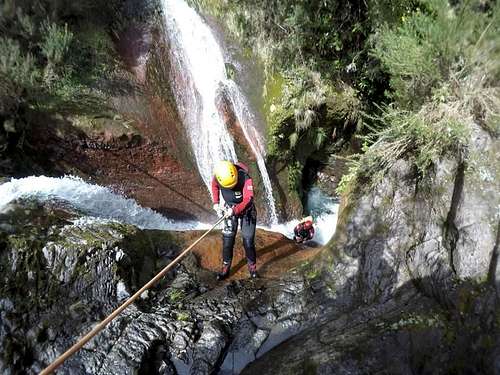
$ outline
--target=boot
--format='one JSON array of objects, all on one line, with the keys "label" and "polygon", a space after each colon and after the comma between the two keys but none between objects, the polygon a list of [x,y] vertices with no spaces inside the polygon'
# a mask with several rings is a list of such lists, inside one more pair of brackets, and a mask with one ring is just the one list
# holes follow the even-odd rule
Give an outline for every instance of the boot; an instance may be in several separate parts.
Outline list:
[{"label": "boot", "polygon": [[258,278],[257,270],[256,265],[255,263],[248,263],[248,268],[250,276],[250,278],[254,279]]},{"label": "boot", "polygon": [[218,273],[216,277],[218,281],[224,280],[225,279],[229,276],[230,272],[230,265],[225,263],[224,262],[221,272]]}]

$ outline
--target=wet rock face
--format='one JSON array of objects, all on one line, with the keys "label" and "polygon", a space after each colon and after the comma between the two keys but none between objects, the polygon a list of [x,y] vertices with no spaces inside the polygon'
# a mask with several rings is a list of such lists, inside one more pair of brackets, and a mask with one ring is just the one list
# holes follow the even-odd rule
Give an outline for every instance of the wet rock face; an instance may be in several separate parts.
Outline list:
[{"label": "wet rock face", "polygon": [[468,164],[457,158],[447,158],[439,162],[430,176],[420,179],[416,177],[408,162],[400,160],[374,189],[367,191],[361,188],[357,196],[351,196],[340,216],[336,234],[327,251],[311,267],[321,268],[321,274],[314,278],[323,310],[310,327],[248,366],[244,373],[258,373],[264,371],[281,374],[296,373],[492,373],[500,373],[500,299],[500,267],[498,263],[499,224],[497,211],[499,203],[498,160],[499,141],[472,124],[473,135],[469,148],[470,157]]},{"label": "wet rock face", "polygon": [[[100,321],[169,262],[192,238],[186,234],[139,230],[133,226],[104,221],[89,221],[63,202],[16,201],[0,212],[0,348],[0,373],[38,373]],[[200,268],[194,255],[190,255],[174,271],[127,309],[103,331],[63,365],[57,372],[63,374],[117,374],[134,372],[153,374],[207,374],[218,370],[222,373],[243,368],[266,350],[296,333],[305,319],[304,313],[307,302],[303,280],[297,275],[287,281],[259,280],[255,281],[243,280],[216,283],[214,273]]]},{"label": "wet rock face", "polygon": [[[116,306],[117,302],[128,296],[128,291],[140,284],[157,268],[157,251],[162,250],[167,258],[175,254],[176,247],[168,243],[168,238],[158,239],[151,237],[155,245],[147,246],[147,242],[133,227],[112,223],[72,223],[79,217],[78,213],[58,203],[41,204],[34,202],[19,202],[9,205],[0,215],[2,226],[0,234],[1,306],[2,323],[0,329],[0,345],[3,349],[0,359],[0,368],[4,373],[26,371],[36,373],[59,352]],[[144,240],[140,249],[125,246],[124,242],[136,245]]]},{"label": "wet rock face", "polygon": [[[350,196],[341,214],[334,239],[316,259],[285,274],[265,273],[266,278],[255,281],[240,280],[216,284],[213,273],[199,268],[195,255],[188,257],[162,282],[143,296],[62,367],[61,374],[89,374],[146,373],[150,374],[265,373],[282,374],[365,373],[500,373],[499,299],[500,295],[498,208],[498,140],[473,127],[474,135],[468,152],[482,155],[466,164],[459,159],[447,158],[437,163],[432,174],[424,179],[416,178],[408,162],[401,159],[375,188]],[[101,320],[125,298],[142,285],[193,239],[192,235],[139,230],[131,226],[107,222],[89,222],[63,203],[14,202],[0,214],[0,373],[37,373]],[[258,250],[277,253],[270,262],[293,250],[285,240],[277,250],[276,237],[258,236]],[[204,246],[195,252],[201,264],[211,269],[218,260],[213,256],[202,258],[205,251],[215,252],[220,245],[214,238],[208,238]]]},{"label": "wet rock face", "polygon": [[234,140],[234,146],[239,160],[245,163],[249,168],[249,173],[252,178],[254,187],[257,193],[255,195],[255,202],[259,215],[259,221],[265,221],[260,218],[265,218],[269,216],[268,209],[268,205],[265,198],[265,190],[259,171],[255,154],[245,136],[242,126],[235,113],[234,108],[228,93],[225,89],[221,89],[217,96],[217,101],[216,105],[220,115],[223,120],[226,127]]}]

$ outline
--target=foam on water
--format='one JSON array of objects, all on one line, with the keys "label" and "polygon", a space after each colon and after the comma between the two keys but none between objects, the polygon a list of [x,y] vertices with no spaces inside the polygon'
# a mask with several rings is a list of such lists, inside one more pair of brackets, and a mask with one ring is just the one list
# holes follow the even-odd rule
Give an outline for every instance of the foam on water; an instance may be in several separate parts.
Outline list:
[{"label": "foam on water", "polygon": [[[318,188],[313,188],[309,191],[306,210],[313,218],[315,233],[314,240],[321,245],[325,245],[334,235],[336,227],[339,208],[339,204],[337,200],[325,194]],[[262,229],[281,233],[288,238],[293,239],[294,234],[293,230],[300,220],[296,219],[288,222],[272,225],[268,227],[262,227]]]},{"label": "foam on water", "polygon": [[113,220],[134,225],[143,229],[157,229],[178,231],[208,228],[208,225],[193,221],[174,221],[165,217],[151,209],[142,207],[134,200],[115,193],[105,187],[88,183],[77,177],[67,176],[60,178],[41,176],[31,176],[25,178],[13,179],[9,182],[0,185],[0,212],[11,202],[20,198],[35,198],[41,201],[52,199],[58,199],[69,202],[73,207],[81,211],[90,217],[80,219],[80,221],[91,221],[95,218]]},{"label": "foam on water", "polygon": [[[33,198],[43,201],[54,199],[66,201],[86,215],[74,222],[84,224],[111,220],[131,224],[143,229],[155,229],[179,231],[208,229],[211,225],[194,221],[176,221],[169,219],[149,208],[142,207],[134,200],[113,192],[109,188],[85,182],[81,178],[70,176],[58,178],[42,176],[31,176],[25,178],[15,179],[0,185],[0,213],[11,202],[20,198]],[[333,199],[325,195],[316,189],[311,189],[308,198],[308,211],[313,215],[315,230],[315,241],[323,245],[329,241],[335,232],[339,204]],[[286,223],[276,224],[269,226],[259,226],[259,228],[280,233],[291,239],[293,238],[293,230],[300,220],[293,220]]]}]

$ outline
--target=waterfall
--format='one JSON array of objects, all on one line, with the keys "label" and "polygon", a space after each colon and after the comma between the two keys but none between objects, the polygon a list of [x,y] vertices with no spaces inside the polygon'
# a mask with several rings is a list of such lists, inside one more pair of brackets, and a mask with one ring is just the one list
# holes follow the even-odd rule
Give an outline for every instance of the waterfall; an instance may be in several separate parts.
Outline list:
[{"label": "waterfall", "polygon": [[167,33],[171,47],[170,52],[174,93],[179,112],[187,130],[200,174],[210,190],[213,163],[218,160],[228,160],[237,161],[237,157],[232,139],[219,113],[216,103],[218,94],[223,91],[227,92],[246,139],[254,153],[263,182],[271,223],[277,223],[277,218],[270,180],[264,161],[265,152],[260,135],[252,124],[254,119],[244,96],[234,81],[228,78],[222,50],[213,33],[199,15],[182,0],[162,0]]},{"label": "waterfall", "polygon": [[174,70],[173,77],[174,93],[178,108],[188,133],[199,171],[206,185],[209,186],[211,180],[213,161],[220,160],[237,160],[236,154],[232,140],[219,114],[216,104],[216,96],[221,84],[227,79],[223,57],[219,47],[208,26],[202,22],[197,13],[181,0],[164,0],[163,4],[166,21],[167,32],[171,45],[171,63]]}]

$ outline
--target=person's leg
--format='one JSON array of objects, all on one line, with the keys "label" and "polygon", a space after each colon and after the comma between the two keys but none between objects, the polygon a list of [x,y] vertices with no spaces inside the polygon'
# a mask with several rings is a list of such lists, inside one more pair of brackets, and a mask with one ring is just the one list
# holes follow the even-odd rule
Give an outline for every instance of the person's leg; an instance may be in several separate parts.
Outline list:
[{"label": "person's leg", "polygon": [[227,228],[226,225],[222,232],[222,237],[223,247],[222,252],[223,264],[221,272],[216,276],[220,280],[226,278],[229,274],[233,256],[233,251],[235,239],[237,231],[238,222],[237,218],[233,217],[229,219],[231,224],[231,228]]},{"label": "person's leg", "polygon": [[249,271],[252,277],[256,277],[256,261],[255,238],[256,225],[257,213],[254,205],[243,217],[241,226],[243,242],[247,260]]}]

